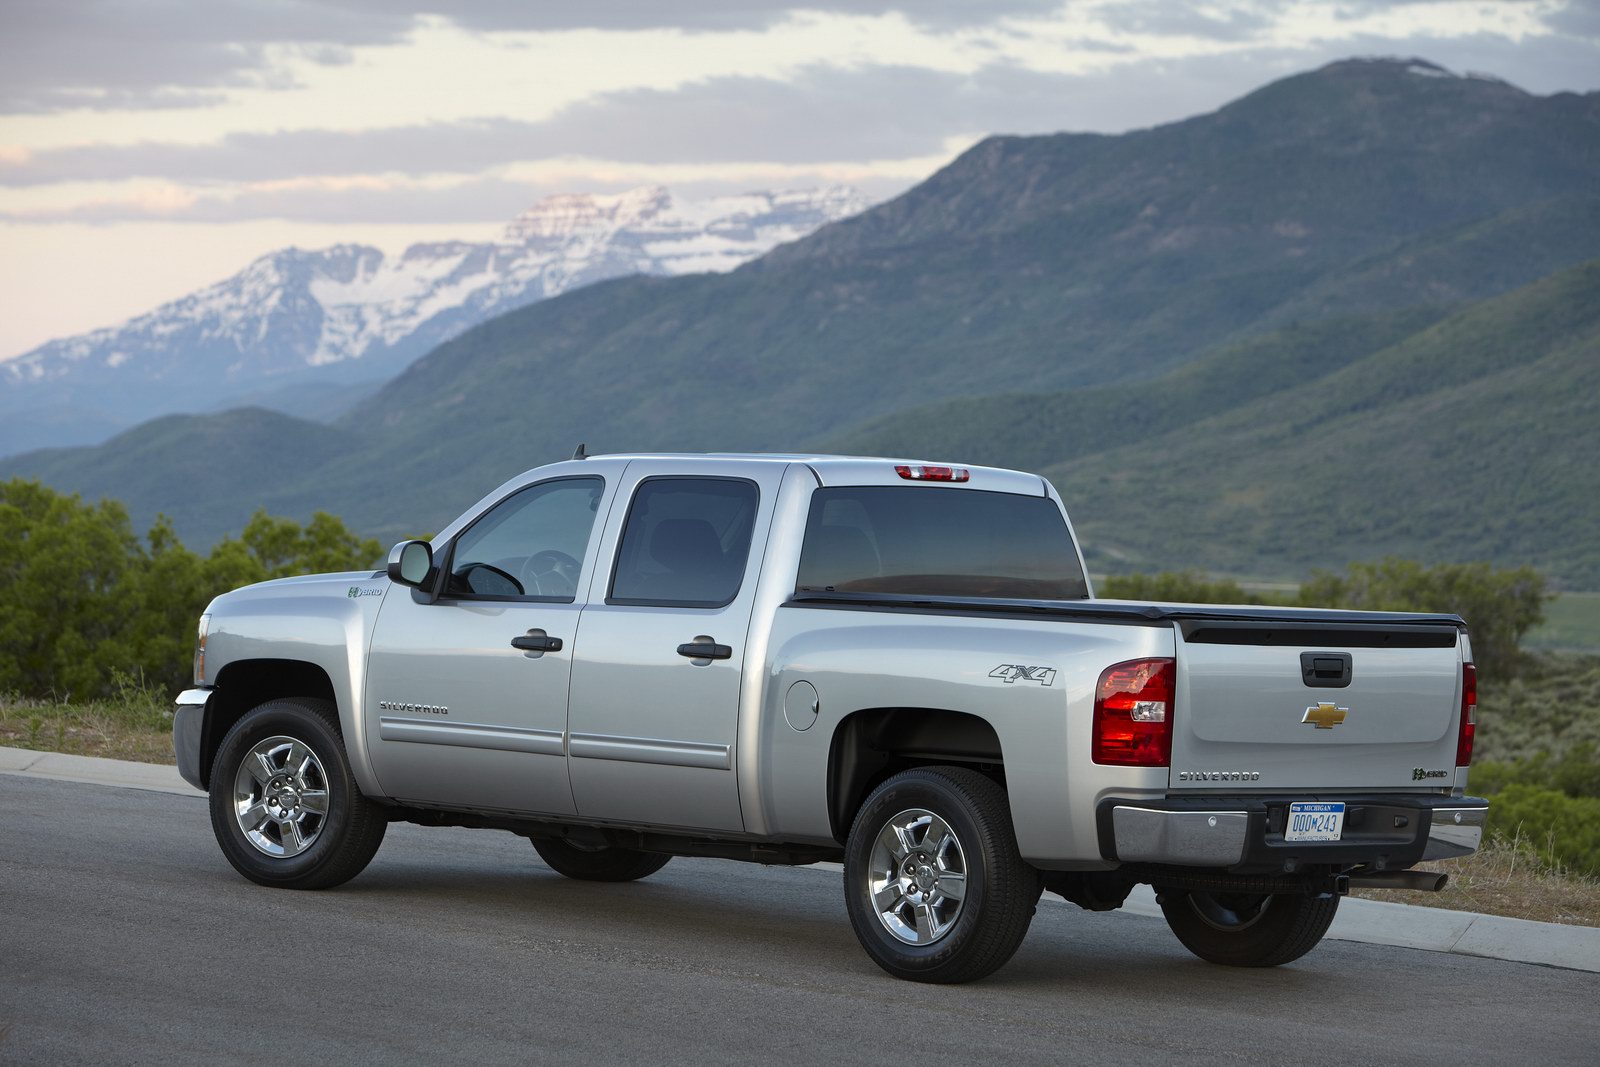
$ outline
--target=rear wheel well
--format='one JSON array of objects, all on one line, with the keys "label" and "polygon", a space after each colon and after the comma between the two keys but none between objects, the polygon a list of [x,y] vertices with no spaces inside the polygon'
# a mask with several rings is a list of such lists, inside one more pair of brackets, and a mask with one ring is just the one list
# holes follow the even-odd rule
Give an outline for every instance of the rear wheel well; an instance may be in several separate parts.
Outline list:
[{"label": "rear wheel well", "polygon": [[829,755],[829,825],[836,839],[843,843],[861,804],[876,786],[892,775],[915,766],[959,764],[972,767],[1005,787],[1004,768],[999,737],[991,724],[974,714],[940,709],[916,708],[879,708],[860,710],[844,718],[834,732]]},{"label": "rear wheel well", "polygon": [[231,728],[250,710],[269,700],[287,697],[326,699],[337,707],[337,699],[330,677],[320,666],[300,661],[269,659],[235,661],[222,668],[215,680],[215,691],[208,705],[202,734],[199,772],[208,789],[211,766],[223,739]]}]

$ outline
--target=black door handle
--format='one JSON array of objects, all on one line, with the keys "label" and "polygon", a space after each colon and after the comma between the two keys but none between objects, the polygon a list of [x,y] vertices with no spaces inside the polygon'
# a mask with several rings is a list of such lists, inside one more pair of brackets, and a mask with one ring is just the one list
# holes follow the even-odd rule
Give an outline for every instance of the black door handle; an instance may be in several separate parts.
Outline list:
[{"label": "black door handle", "polygon": [[677,648],[677,653],[681,656],[693,659],[723,660],[731,658],[732,650],[730,646],[699,640],[690,643],[680,644]]},{"label": "black door handle", "polygon": [[1309,687],[1334,688],[1347,688],[1352,682],[1353,661],[1351,653],[1335,652],[1303,652],[1300,656],[1304,684]]},{"label": "black door handle", "polygon": [[511,640],[511,647],[525,651],[550,652],[560,651],[563,646],[562,639],[541,635],[525,635],[516,637]]}]

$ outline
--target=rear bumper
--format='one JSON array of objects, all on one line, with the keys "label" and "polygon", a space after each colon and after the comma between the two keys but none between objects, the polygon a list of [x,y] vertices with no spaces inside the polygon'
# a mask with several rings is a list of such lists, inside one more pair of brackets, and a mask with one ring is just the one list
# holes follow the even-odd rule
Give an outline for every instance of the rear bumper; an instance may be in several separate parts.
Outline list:
[{"label": "rear bumper", "polygon": [[176,698],[173,725],[174,750],[179,774],[186,782],[204,791],[206,787],[201,765],[201,757],[206,710],[210,698],[214,690],[208,687],[187,689]]},{"label": "rear bumper", "polygon": [[[1378,870],[1403,870],[1420,861],[1468,855],[1480,846],[1488,802],[1480,798],[1392,794],[1330,796],[1198,797],[1151,800],[1107,798],[1096,811],[1100,849],[1104,858],[1126,864],[1157,864],[1214,869],[1243,874],[1292,873],[1314,866],[1349,867],[1363,865]],[[1347,804],[1343,837],[1337,842],[1286,842],[1283,833],[1290,801],[1338,800]]]}]

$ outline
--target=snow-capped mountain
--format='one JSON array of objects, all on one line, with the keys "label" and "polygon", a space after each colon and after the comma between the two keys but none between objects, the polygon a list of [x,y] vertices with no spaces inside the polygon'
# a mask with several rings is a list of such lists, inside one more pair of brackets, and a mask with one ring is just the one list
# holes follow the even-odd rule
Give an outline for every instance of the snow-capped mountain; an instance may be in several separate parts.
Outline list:
[{"label": "snow-capped mountain", "polygon": [[623,275],[728,271],[776,246],[865,208],[867,202],[850,187],[756,193],[691,201],[654,186],[614,195],[555,195],[514,218],[496,241],[417,244],[394,258],[371,246],[345,244],[316,252],[289,248],[260,257],[235,276],[111,328],[51,342],[0,365],[0,412],[9,412],[10,432],[0,432],[0,454],[50,444],[87,443],[132,422],[175,411],[210,408],[227,399],[257,399],[276,388],[384,380],[436,345],[485,319],[581,285]]}]

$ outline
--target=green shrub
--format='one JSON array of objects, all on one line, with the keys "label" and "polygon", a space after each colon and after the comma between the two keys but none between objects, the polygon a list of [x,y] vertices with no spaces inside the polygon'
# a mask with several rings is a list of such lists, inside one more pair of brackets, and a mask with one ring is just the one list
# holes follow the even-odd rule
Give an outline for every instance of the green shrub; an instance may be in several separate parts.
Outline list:
[{"label": "green shrub", "polygon": [[1530,666],[1518,678],[1482,680],[1479,687],[1477,752],[1481,760],[1528,761],[1542,752],[1556,755],[1586,744],[1592,752],[1600,751],[1600,657],[1553,653],[1530,657]]},{"label": "green shrub", "polygon": [[1593,877],[1600,876],[1600,798],[1585,796],[1573,797],[1558,790],[1513,782],[1492,796],[1487,831],[1548,862],[1559,864],[1573,872]]},{"label": "green shrub", "polygon": [[1544,751],[1527,760],[1475,762],[1468,779],[1473,793],[1483,795],[1496,794],[1513,785],[1523,785],[1560,792],[1570,797],[1600,799],[1600,757],[1593,742],[1582,742],[1556,756]]}]

